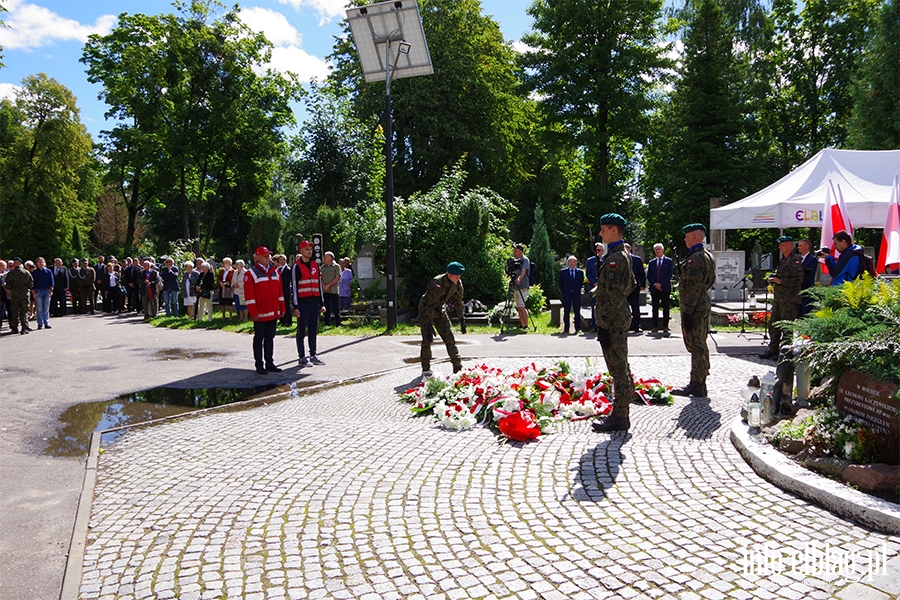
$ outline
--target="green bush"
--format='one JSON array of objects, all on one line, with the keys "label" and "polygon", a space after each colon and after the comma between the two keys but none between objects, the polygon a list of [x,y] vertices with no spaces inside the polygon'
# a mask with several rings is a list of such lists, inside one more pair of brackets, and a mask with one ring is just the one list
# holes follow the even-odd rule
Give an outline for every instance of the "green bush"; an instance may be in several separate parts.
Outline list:
[{"label": "green bush", "polygon": [[534,314],[542,311],[546,305],[546,299],[541,284],[536,284],[529,287],[529,292],[525,300],[527,310]]},{"label": "green bush", "polygon": [[408,306],[415,304],[431,278],[444,272],[449,261],[459,261],[466,267],[462,278],[466,299],[475,298],[488,305],[505,299],[507,280],[503,272],[506,254],[504,239],[505,231],[500,220],[510,209],[511,205],[491,190],[484,188],[461,191],[467,173],[457,165],[430,190],[405,200],[398,199],[396,207],[396,241],[398,274],[406,279],[408,292],[405,300]]}]

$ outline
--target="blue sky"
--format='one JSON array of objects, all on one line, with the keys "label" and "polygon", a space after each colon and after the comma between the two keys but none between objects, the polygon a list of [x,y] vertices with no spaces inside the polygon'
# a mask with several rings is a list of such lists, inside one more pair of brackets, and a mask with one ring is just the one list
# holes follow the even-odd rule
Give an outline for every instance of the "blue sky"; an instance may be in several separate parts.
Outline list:
[{"label": "blue sky", "polygon": [[[106,128],[103,117],[106,106],[96,98],[100,87],[87,83],[84,67],[79,61],[83,44],[91,33],[108,33],[116,24],[116,17],[123,12],[153,14],[176,12],[170,0],[0,0],[8,12],[1,15],[9,28],[0,30],[0,44],[3,48],[5,68],[0,70],[0,97],[9,97],[25,76],[42,72],[68,87],[77,97],[82,121],[96,140],[99,131]],[[272,66],[280,70],[293,70],[305,83],[312,77],[322,78],[328,71],[324,58],[331,51],[334,37],[340,33],[340,24],[345,15],[345,0],[245,0],[240,3],[244,20],[254,30],[263,31],[274,45]],[[516,42],[531,27],[531,17],[525,12],[532,0],[481,0],[484,13],[493,17],[499,23],[505,39]],[[297,119],[302,120],[305,116],[300,106],[295,109]],[[226,0],[226,6],[234,5],[234,0]]]}]

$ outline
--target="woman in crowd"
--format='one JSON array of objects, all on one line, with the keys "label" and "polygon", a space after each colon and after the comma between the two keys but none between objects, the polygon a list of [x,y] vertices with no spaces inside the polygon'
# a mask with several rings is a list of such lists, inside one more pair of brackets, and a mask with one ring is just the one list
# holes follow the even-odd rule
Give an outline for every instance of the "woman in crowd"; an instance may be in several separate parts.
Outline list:
[{"label": "woman in crowd", "polygon": [[103,297],[103,309],[106,313],[122,311],[122,294],[120,293],[121,279],[120,273],[115,271],[115,266],[112,262],[106,263],[106,271],[100,283],[100,287]]},{"label": "woman in crowd", "polygon": [[212,294],[215,287],[215,278],[210,268],[209,263],[204,261],[201,265],[201,271],[196,289],[199,295],[197,320],[202,321],[205,316],[207,321],[211,321],[212,317]]},{"label": "woman in crowd", "polygon": [[240,321],[248,321],[248,316],[247,309],[244,303],[244,286],[245,262],[239,259],[235,263],[235,268],[234,275],[232,279],[232,288],[234,292],[234,307]]},{"label": "woman in crowd", "polygon": [[195,315],[195,308],[198,297],[199,273],[194,270],[194,264],[190,261],[185,261],[183,265],[183,276],[181,285],[181,289],[183,294],[183,304],[187,310],[187,314],[190,319],[194,319]]},{"label": "woman in crowd", "polygon": [[232,259],[226,256],[222,261],[223,267],[219,270],[218,277],[218,285],[220,292],[220,296],[219,303],[223,318],[228,318],[234,315],[234,300],[233,280],[235,272],[232,266]]}]

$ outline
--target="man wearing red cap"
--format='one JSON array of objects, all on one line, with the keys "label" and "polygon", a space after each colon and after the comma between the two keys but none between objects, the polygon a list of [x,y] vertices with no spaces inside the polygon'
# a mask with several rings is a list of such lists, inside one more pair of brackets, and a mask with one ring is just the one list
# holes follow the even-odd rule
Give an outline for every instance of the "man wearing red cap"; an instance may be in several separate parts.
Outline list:
[{"label": "man wearing red cap", "polygon": [[285,313],[285,304],[280,277],[270,258],[271,252],[263,245],[255,251],[253,266],[244,273],[244,290],[245,302],[250,318],[254,325],[253,350],[257,374],[263,375],[269,372],[281,372],[280,368],[275,365],[273,357],[274,340],[278,319]]},{"label": "man wearing red cap", "polygon": [[[324,309],[322,285],[318,263],[312,259],[313,244],[305,240],[299,244],[299,253],[291,271],[291,302],[294,308],[293,315],[298,318],[296,340],[300,367],[306,367],[312,365],[324,365],[324,361],[318,359],[316,345],[319,314]],[[306,357],[304,339],[308,334],[309,358]]]}]

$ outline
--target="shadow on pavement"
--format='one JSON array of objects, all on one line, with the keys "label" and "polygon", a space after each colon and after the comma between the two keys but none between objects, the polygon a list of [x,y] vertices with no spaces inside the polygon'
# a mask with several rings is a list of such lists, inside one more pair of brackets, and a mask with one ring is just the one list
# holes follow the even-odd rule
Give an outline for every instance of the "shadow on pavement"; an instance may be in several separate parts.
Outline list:
[{"label": "shadow on pavement", "polygon": [[570,492],[571,498],[577,501],[589,501],[596,502],[606,498],[605,490],[614,485],[624,460],[622,448],[632,437],[630,432],[622,433],[618,432],[610,434],[610,438],[602,442],[581,456],[579,463],[576,469],[577,473],[574,484]]},{"label": "shadow on pavement", "polygon": [[692,397],[690,402],[680,413],[675,427],[684,431],[685,436],[691,439],[703,440],[710,439],[715,431],[721,427],[721,414],[711,409],[710,398]]}]

